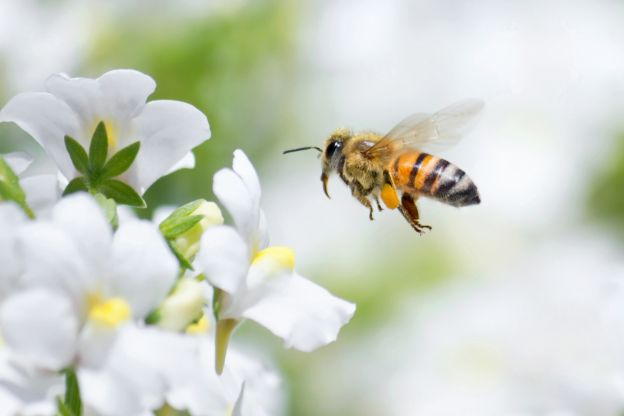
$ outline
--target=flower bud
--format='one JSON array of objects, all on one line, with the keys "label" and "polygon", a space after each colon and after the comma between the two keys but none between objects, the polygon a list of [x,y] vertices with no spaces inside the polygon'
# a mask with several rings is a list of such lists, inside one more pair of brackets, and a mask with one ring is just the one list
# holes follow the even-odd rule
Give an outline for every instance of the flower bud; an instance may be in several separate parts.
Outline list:
[{"label": "flower bud", "polygon": [[177,209],[160,224],[161,231],[166,238],[172,242],[179,255],[190,261],[196,254],[198,250],[201,237],[205,230],[211,226],[223,224],[223,217],[219,208],[214,202],[209,202],[202,199],[194,201]]},{"label": "flower bud", "polygon": [[187,278],[182,278],[177,284],[172,293],[166,298],[153,316],[155,317],[154,322],[159,327],[175,331],[181,331],[187,328],[189,325],[203,316],[203,308],[205,301],[201,283],[193,279]]}]

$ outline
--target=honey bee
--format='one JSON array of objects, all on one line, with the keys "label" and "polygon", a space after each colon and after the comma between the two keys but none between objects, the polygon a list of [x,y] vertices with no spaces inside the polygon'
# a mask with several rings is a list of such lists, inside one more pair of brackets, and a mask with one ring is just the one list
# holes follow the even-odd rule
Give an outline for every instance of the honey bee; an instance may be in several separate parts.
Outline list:
[{"label": "honey bee", "polygon": [[413,114],[399,123],[385,135],[369,132],[353,133],[347,128],[336,129],[325,142],[323,148],[313,146],[288,150],[284,153],[316,148],[321,154],[322,170],[321,179],[325,194],[330,198],[327,188],[329,175],[335,170],[358,201],[369,210],[369,218],[373,221],[373,206],[371,198],[381,212],[380,198],[388,209],[398,209],[410,225],[420,234],[432,227],[421,223],[416,203],[419,197],[427,197],[457,207],[479,204],[480,198],[476,185],[463,170],[446,160],[422,151],[424,147],[447,147],[458,142],[483,108],[483,102],[478,100],[468,100],[456,103],[433,114]]}]

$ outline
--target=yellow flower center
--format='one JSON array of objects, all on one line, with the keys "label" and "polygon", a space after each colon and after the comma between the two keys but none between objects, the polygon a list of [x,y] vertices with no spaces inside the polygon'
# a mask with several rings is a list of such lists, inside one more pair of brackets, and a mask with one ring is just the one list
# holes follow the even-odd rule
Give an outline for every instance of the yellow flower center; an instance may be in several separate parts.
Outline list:
[{"label": "yellow flower center", "polygon": [[124,299],[117,297],[107,299],[103,299],[100,295],[90,296],[89,302],[88,317],[90,321],[103,327],[114,328],[129,320],[131,316],[131,309],[129,305]]},{"label": "yellow flower center", "polygon": [[114,153],[116,151],[118,144],[118,130],[113,122],[109,121],[104,121],[105,126],[107,134],[108,140],[109,155]]},{"label": "yellow flower center", "polygon": [[286,269],[290,271],[294,271],[295,261],[295,251],[288,247],[277,246],[264,249],[257,253],[252,262],[253,265],[263,264],[272,266],[275,270]]}]

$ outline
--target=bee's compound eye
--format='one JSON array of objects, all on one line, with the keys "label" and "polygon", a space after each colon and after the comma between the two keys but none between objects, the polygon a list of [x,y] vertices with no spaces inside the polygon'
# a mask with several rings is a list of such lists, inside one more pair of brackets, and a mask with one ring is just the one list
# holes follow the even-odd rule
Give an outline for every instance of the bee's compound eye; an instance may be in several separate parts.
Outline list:
[{"label": "bee's compound eye", "polygon": [[330,158],[335,154],[336,150],[340,149],[342,146],[342,142],[338,141],[334,141],[327,146],[326,153],[326,158]]}]

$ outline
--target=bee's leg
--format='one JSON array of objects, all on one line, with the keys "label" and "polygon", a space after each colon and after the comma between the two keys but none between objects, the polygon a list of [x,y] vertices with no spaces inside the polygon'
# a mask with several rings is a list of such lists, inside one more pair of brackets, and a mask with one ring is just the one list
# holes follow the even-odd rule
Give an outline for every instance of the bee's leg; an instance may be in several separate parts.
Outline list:
[{"label": "bee's leg", "polygon": [[356,181],[352,181],[350,186],[352,191],[352,195],[363,205],[369,209],[369,217],[372,222],[373,218],[373,208],[367,194],[360,183]]},{"label": "bee's leg", "polygon": [[410,195],[404,192],[401,199],[401,204],[399,208],[400,211],[408,222],[419,234],[423,233],[425,229],[431,230],[431,226],[421,224],[419,221],[419,215],[414,198]]},{"label": "bee's leg", "polygon": [[382,211],[383,209],[380,203],[378,196],[375,194],[373,194],[373,197],[376,203],[378,210],[378,211]]}]

